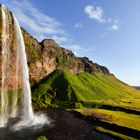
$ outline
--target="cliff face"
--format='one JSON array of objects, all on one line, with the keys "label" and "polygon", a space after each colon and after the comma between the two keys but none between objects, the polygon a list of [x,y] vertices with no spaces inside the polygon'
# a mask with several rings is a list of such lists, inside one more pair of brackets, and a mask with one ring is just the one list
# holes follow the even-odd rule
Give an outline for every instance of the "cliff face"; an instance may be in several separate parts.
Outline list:
[{"label": "cliff face", "polygon": [[91,61],[86,57],[81,58],[77,57],[69,50],[63,48],[58,45],[54,40],[50,39],[45,39],[41,42],[40,43],[34,38],[30,35],[23,29],[22,29],[26,47],[26,49],[28,60],[30,75],[30,80],[32,84],[39,82],[41,79],[45,77],[52,72],[57,69],[65,69],[70,72],[74,74],[76,74],[85,71],[90,73],[93,74],[96,72],[100,72],[104,74],[110,75],[110,73],[108,69],[106,67],[98,65],[97,63],[94,63]]},{"label": "cliff face", "polygon": [[[96,73],[94,72],[99,72],[110,75],[110,73],[108,69],[95,63],[94,63],[87,58],[86,57],[82,58],[79,58],[75,56],[72,52],[61,47],[53,40],[51,39],[45,39],[41,42],[39,42],[22,28],[21,27],[24,39],[26,50],[27,57],[29,69],[30,81],[32,85],[38,82],[52,72],[57,69],[65,69],[70,72],[74,74],[80,73],[81,72],[86,71],[92,74]],[[16,44],[13,42],[15,41],[14,24],[13,16],[11,12],[7,12],[9,19],[8,23],[10,28],[9,29],[10,34],[9,39],[11,56],[9,68],[8,68],[10,79],[9,84],[11,88],[12,86],[12,82],[14,79],[14,75],[16,64],[15,56],[16,48]],[[1,50],[2,46],[2,30],[3,32],[2,25],[2,20],[3,22],[2,15],[2,10],[0,5],[0,75],[2,75],[1,69],[2,59],[2,54]],[[20,87],[22,83],[23,82],[20,83]]]},{"label": "cliff face", "polygon": [[[10,89],[14,88],[15,84],[14,83],[16,79],[15,75],[17,62],[17,47],[16,43],[17,41],[17,37],[15,36],[15,32],[14,19],[12,13],[7,10],[6,8],[2,8],[2,5],[0,5],[0,86],[1,88],[2,79],[6,79],[5,81],[5,85],[3,86],[7,85],[8,89]],[[19,67],[19,72],[18,83],[18,87],[21,88],[22,86],[21,69],[21,65],[19,64],[18,63]],[[4,10],[3,14],[5,18],[6,19],[3,19],[2,14],[2,9]],[[2,46],[7,47],[8,48],[3,49],[3,52],[2,51]],[[2,68],[4,72],[3,73],[4,74],[2,78],[2,76]],[[2,66],[3,63],[3,68]],[[3,53],[3,55],[1,54]]]}]

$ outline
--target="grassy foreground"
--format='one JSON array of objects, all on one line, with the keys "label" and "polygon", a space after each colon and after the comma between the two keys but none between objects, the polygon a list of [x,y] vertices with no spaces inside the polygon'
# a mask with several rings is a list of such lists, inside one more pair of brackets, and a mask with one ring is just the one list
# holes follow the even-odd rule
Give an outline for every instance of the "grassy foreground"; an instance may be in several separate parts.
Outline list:
[{"label": "grassy foreground", "polygon": [[101,109],[93,109],[85,108],[83,109],[76,109],[76,111],[81,113],[81,114],[89,119],[89,117],[93,120],[95,127],[96,125],[96,130],[106,133],[108,133],[114,136],[124,139],[139,139],[140,137],[140,115],[126,113],[121,111],[116,111]]},{"label": "grassy foreground", "polygon": [[103,121],[110,122],[108,123],[113,123],[123,127],[133,128],[131,129],[139,130],[140,132],[140,117],[139,115],[124,113],[126,112],[116,111],[101,109],[81,109],[83,110],[78,110],[76,111],[80,111],[83,115],[96,117],[97,118]]}]

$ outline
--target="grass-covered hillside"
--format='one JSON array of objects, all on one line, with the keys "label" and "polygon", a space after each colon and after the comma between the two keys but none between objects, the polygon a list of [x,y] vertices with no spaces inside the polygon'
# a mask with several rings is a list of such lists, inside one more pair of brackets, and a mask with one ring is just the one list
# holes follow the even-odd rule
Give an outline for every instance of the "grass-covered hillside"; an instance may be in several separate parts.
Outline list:
[{"label": "grass-covered hillside", "polygon": [[80,114],[88,121],[94,125],[96,130],[112,135],[120,139],[126,139],[130,140],[139,139],[140,137],[140,91],[133,88],[115,78],[113,75],[109,75],[97,72],[93,75],[86,72],[81,73],[74,75],[64,70],[56,70],[49,75],[37,84],[32,87],[32,91],[33,103],[35,109],[45,109],[48,107],[68,109],[68,110],[73,111]]},{"label": "grass-covered hillside", "polygon": [[107,75],[100,73],[95,73],[95,75],[92,75],[86,72],[80,73],[78,75],[74,75],[64,70],[56,70],[49,75],[37,84],[32,87],[33,99],[34,107],[37,109],[41,108],[43,109],[47,107],[48,105],[51,106],[67,108],[75,108],[88,107],[92,107],[96,105],[96,104],[109,105],[125,107],[134,108],[138,109],[140,105],[140,91],[133,88],[116,79],[115,77],[111,75]]}]

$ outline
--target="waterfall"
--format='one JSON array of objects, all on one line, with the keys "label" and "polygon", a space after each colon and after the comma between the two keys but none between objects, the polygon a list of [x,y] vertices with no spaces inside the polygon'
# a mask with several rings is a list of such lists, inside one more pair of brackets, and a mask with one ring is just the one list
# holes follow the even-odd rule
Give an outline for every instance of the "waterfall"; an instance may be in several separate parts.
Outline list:
[{"label": "waterfall", "polygon": [[[2,17],[2,70],[1,91],[1,104],[0,123],[0,127],[4,127],[7,125],[9,117],[19,117],[19,112],[21,115],[21,121],[17,123],[14,127],[15,129],[19,129],[28,126],[40,125],[44,125],[45,123],[49,123],[47,119],[47,117],[42,114],[38,115],[35,115],[32,108],[31,96],[31,92],[29,80],[29,73],[28,69],[27,60],[25,49],[24,39],[23,38],[20,26],[17,20],[12,14],[12,17],[6,7],[2,5],[1,7]],[[14,76],[12,93],[12,97],[13,98],[9,99],[8,95],[8,90],[9,78],[11,75],[9,68],[15,64],[15,68],[13,70]],[[10,27],[10,18],[12,18],[14,25],[14,42],[15,52],[10,51],[10,47],[11,47],[9,39],[10,39]],[[19,95],[18,91],[19,83],[19,79],[21,79],[22,83],[22,90],[21,97],[22,109],[20,109],[19,108],[20,112],[18,111],[19,106],[18,103]],[[13,54],[15,59],[13,63],[12,60]],[[10,103],[11,103],[11,109],[9,109]]]},{"label": "waterfall", "polygon": [[15,32],[18,43],[19,46],[17,46],[19,49],[19,54],[21,62],[22,68],[23,84],[23,113],[24,113],[23,115],[25,120],[32,120],[34,115],[33,116],[33,112],[31,100],[31,92],[29,80],[29,74],[28,70],[27,61],[25,50],[25,46],[21,30],[18,22],[16,18],[14,16],[15,30],[17,32]]},{"label": "waterfall", "polygon": [[2,75],[1,90],[1,110],[0,123],[0,127],[4,127],[6,124],[8,120],[8,102],[7,87],[8,70],[8,58],[9,56],[8,57],[9,52],[8,54],[9,48],[9,42],[7,41],[9,37],[9,26],[6,25],[10,24],[8,22],[7,9],[2,7],[2,29],[3,27],[2,36]]},{"label": "waterfall", "polygon": [[[18,106],[17,107],[18,97],[18,86],[19,74],[18,70],[19,72],[19,49],[17,46],[16,57],[16,69],[15,74],[14,89],[14,94],[12,94],[12,103],[11,116],[12,118],[17,116],[17,112]],[[16,41],[17,43],[17,39],[16,37]]]}]

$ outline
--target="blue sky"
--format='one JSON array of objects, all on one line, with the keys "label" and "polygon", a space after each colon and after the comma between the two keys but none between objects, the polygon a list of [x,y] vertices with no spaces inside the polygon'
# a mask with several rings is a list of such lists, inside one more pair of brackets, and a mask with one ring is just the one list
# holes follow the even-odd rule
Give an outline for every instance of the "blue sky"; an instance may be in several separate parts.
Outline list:
[{"label": "blue sky", "polygon": [[58,0],[0,0],[0,2],[8,7],[15,15],[19,21],[21,26],[25,28],[28,32],[34,36],[40,41],[45,38],[53,38],[62,46],[73,51],[77,56],[86,56],[90,58],[94,62],[96,62],[109,68],[111,72],[115,74],[119,79],[131,85],[140,85],[140,25],[140,0]]}]

